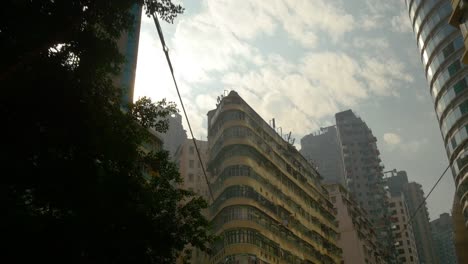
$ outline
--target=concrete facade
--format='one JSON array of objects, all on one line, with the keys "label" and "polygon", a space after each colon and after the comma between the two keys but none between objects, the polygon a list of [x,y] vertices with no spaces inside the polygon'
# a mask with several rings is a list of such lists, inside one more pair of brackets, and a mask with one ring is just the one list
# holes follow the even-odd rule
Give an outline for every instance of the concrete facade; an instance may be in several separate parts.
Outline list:
[{"label": "concrete facade", "polygon": [[164,149],[169,151],[170,155],[173,160],[177,159],[176,155],[176,151],[185,143],[188,137],[186,131],[183,127],[182,122],[182,115],[176,113],[168,118],[169,122],[169,130],[165,133],[159,133],[164,143]]},{"label": "concrete facade", "polygon": [[[184,181],[182,187],[185,189],[190,190],[203,197],[208,201],[210,200],[209,192],[207,183],[204,177],[205,177],[195,149],[195,147],[192,139],[185,139],[185,142],[181,145],[180,145],[175,154],[176,162],[179,166],[179,170],[180,174]],[[207,160],[208,148],[208,142],[204,141],[196,140],[197,146],[199,150],[202,161],[206,169]],[[209,175],[207,172],[207,176],[209,179]]]},{"label": "concrete facade", "polygon": [[210,206],[210,217],[214,232],[223,237],[212,245],[212,256],[206,263],[218,264],[237,263],[341,263],[341,250],[337,245],[338,234],[332,205],[329,200],[327,191],[320,185],[320,178],[316,170],[291,144],[287,142],[256,113],[236,92],[232,91],[220,100],[215,110],[208,111],[208,169],[213,176],[211,186],[215,199]]},{"label": "concrete facade", "polygon": [[404,264],[417,263],[424,263],[419,261],[417,249],[414,235],[413,231],[413,227],[410,221],[410,215],[408,207],[405,200],[405,196],[401,193],[391,197],[390,202],[391,216],[393,225],[394,225],[392,229],[396,243],[396,250],[398,254],[398,263]]},{"label": "concrete facade", "polygon": [[340,141],[338,136],[338,132],[335,125],[330,127],[322,128],[317,132],[304,136],[301,140],[301,154],[316,165],[319,172],[323,179],[322,183],[339,183],[346,187],[346,183],[344,175],[343,159]]},{"label": "concrete facade", "polygon": [[370,221],[374,225],[378,239],[382,246],[386,260],[390,263],[396,263],[396,254],[394,248],[388,204],[389,204],[389,196],[384,187],[383,172],[384,167],[381,163],[380,154],[376,143],[377,139],[372,133],[372,131],[362,119],[354,114],[350,109],[336,114],[335,117],[343,154],[345,175],[349,191],[356,200],[360,206],[368,212]]},{"label": "concrete facade", "polygon": [[431,221],[432,236],[437,254],[440,263],[449,264],[457,264],[456,252],[454,242],[454,234],[452,218],[448,213],[442,213],[438,219]]},{"label": "concrete facade", "polygon": [[[412,223],[413,231],[417,249],[419,262],[429,264],[438,263],[432,239],[428,212],[426,204],[424,201],[424,193],[421,185],[415,182],[408,182],[408,177],[406,171],[398,171],[395,175],[386,178],[386,183],[392,196],[396,196],[403,194],[409,210],[409,215],[413,216]],[[422,202],[423,204],[415,216],[416,210]]]},{"label": "concrete facade", "polygon": [[338,245],[343,251],[343,256],[344,264],[364,263],[375,264],[386,263],[382,258],[382,250],[379,248],[375,231],[367,218],[367,214],[354,200],[348,192],[346,188],[340,184],[326,184],[325,187],[329,193],[330,199],[333,204],[338,225],[339,236]]}]

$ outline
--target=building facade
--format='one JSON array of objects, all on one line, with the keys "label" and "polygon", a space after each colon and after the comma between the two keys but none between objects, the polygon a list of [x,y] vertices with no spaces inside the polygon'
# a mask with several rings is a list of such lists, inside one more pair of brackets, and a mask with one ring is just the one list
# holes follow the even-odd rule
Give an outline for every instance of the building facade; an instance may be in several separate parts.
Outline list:
[{"label": "building facade", "polygon": [[329,200],[327,191],[321,186],[318,173],[296,149],[279,135],[235,92],[231,92],[221,99],[216,109],[208,112],[208,169],[213,176],[211,187],[213,191],[215,200],[210,206],[210,217],[214,231],[222,238],[212,245],[212,255],[208,263],[217,264],[226,263],[341,263],[341,250],[337,245],[338,234],[332,205]]},{"label": "building facade", "polygon": [[133,23],[129,31],[123,33],[117,43],[120,53],[124,56],[125,60],[122,66],[121,72],[119,75],[115,76],[113,81],[115,86],[119,87],[122,91],[122,104],[125,109],[129,103],[133,103],[134,87],[136,74],[139,40],[141,22],[142,8],[141,4],[134,4],[130,11],[134,18]]},{"label": "building facade", "polygon": [[398,263],[404,264],[419,263],[426,263],[424,262],[420,262],[418,258],[418,254],[412,225],[410,221],[410,214],[403,193],[401,193],[391,197],[390,202],[391,215],[393,224],[392,228],[394,237],[396,242],[395,244],[398,255]]},{"label": "building facade", "polygon": [[[409,182],[407,174],[405,171],[397,171],[395,175],[392,172],[392,176],[385,179],[389,190],[392,196],[397,196],[403,194],[408,208],[410,217],[413,217],[411,222],[416,244],[418,256],[420,263],[431,264],[438,263],[437,260],[431,234],[431,229],[429,220],[429,216],[426,204],[424,200],[424,193],[421,185],[415,182]],[[422,205],[416,214],[416,209],[422,204]]]},{"label": "building facade", "polygon": [[468,15],[468,1],[464,0],[452,0],[451,2],[453,11],[449,21],[450,24],[458,28],[459,27],[463,37],[465,49],[463,55],[461,56],[461,60],[464,64],[468,64],[468,52],[467,54],[468,46],[468,19],[467,21]]},{"label": "building facade", "polygon": [[[175,155],[176,162],[179,166],[179,172],[184,181],[182,186],[183,188],[194,192],[199,195],[203,197],[208,201],[211,199],[209,195],[208,185],[201,165],[194,144],[193,139],[185,139],[185,142],[176,150]],[[197,145],[203,165],[206,167],[207,162],[208,146],[208,141],[195,140]]]},{"label": "building facade", "polygon": [[175,160],[177,159],[176,152],[182,145],[186,143],[187,138],[187,134],[182,124],[182,115],[176,113],[168,118],[169,122],[169,127],[166,133],[159,133],[164,143],[164,149],[168,151],[172,159]]},{"label": "building facade", "polygon": [[367,217],[367,213],[357,204],[343,185],[334,183],[336,184],[324,184],[329,193],[330,199],[333,204],[338,225],[338,230],[339,234],[338,245],[343,251],[343,256],[344,264],[364,263],[373,264],[386,263],[383,258],[382,251],[377,240],[376,233]]},{"label": "building facade", "polygon": [[377,147],[377,139],[364,121],[353,113],[350,109],[336,114],[336,124],[343,154],[344,170],[348,189],[360,206],[368,212],[370,221],[375,227],[378,239],[382,244],[382,248],[387,249],[384,253],[387,260],[391,263],[395,262],[396,253],[393,247],[394,245],[392,235],[391,224],[388,205],[389,203],[389,196],[384,187],[383,174],[383,165],[381,164],[380,153]]},{"label": "building facade", "polygon": [[454,243],[454,234],[452,218],[448,213],[442,213],[438,219],[431,221],[432,236],[437,254],[440,263],[449,264],[458,264],[457,260],[455,248]]},{"label": "building facade", "polygon": [[416,210],[420,204],[424,202],[424,193],[421,185],[415,182],[410,182],[405,188],[405,196],[408,202],[408,206],[412,217],[413,217],[412,222],[413,222],[414,232],[416,238],[419,257],[420,263],[437,263],[437,258],[434,251],[434,247],[432,241],[430,225],[428,221],[429,215],[427,207],[425,203],[416,213]]},{"label": "building facade", "polygon": [[322,128],[317,132],[304,136],[301,140],[301,154],[316,165],[319,172],[323,179],[322,183],[339,183],[346,187],[346,183],[344,175],[343,160],[340,141],[338,136],[338,132],[335,125],[330,127]]},{"label": "building facade", "polygon": [[417,42],[426,77],[434,103],[434,107],[453,175],[466,223],[468,224],[468,132],[468,67],[460,61],[465,51],[463,36],[457,28],[448,23],[452,13],[452,8],[450,0],[406,0],[410,19]]},{"label": "building facade", "polygon": [[463,263],[468,263],[468,251],[466,250],[468,247],[468,230],[465,226],[464,218],[462,213],[462,209],[460,203],[460,199],[455,195],[453,200],[452,215],[452,220],[454,232],[454,242],[457,258],[458,263],[462,264]]}]

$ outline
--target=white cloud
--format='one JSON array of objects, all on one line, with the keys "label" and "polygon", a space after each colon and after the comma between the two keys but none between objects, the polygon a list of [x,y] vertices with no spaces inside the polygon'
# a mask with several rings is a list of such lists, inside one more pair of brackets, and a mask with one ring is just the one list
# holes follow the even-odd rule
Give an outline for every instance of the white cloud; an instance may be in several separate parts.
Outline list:
[{"label": "white cloud", "polygon": [[405,33],[412,33],[412,29],[409,17],[406,8],[402,8],[402,10],[399,15],[393,16],[391,20],[392,31],[396,32]]},{"label": "white cloud", "polygon": [[397,145],[401,143],[401,138],[398,134],[394,133],[385,133],[384,136],[384,142],[387,144],[392,146]]},{"label": "white cloud", "polygon": [[[179,84],[194,130],[206,134],[205,120],[207,111],[215,107],[214,99],[226,89],[234,89],[266,119],[276,117],[285,129],[300,135],[317,129],[320,123],[342,109],[354,107],[371,96],[396,96],[401,82],[412,82],[412,77],[405,70],[404,64],[380,51],[389,45],[386,39],[381,37],[354,37],[347,43],[365,51],[360,55],[354,55],[347,50],[321,51],[315,50],[319,36],[330,43],[335,43],[346,38],[346,33],[362,29],[356,22],[354,16],[344,10],[340,1],[310,0],[271,0],[267,5],[258,1],[205,0],[199,12],[189,16],[182,16],[175,26],[175,34],[165,36],[169,42],[170,54]],[[140,46],[139,71],[137,78],[137,94],[151,96],[156,99],[163,97],[178,102],[170,75],[153,26],[143,28]],[[278,28],[284,29],[288,37],[305,48],[300,57],[296,59],[273,53],[267,53],[256,48],[253,41],[262,36],[278,36],[282,31]],[[373,57],[370,51],[379,53],[379,57]],[[367,17],[374,19],[376,15],[371,14]],[[366,27],[372,28],[372,20]]]},{"label": "white cloud", "polygon": [[352,42],[353,46],[353,47],[361,49],[373,49],[382,50],[388,48],[389,48],[389,42],[384,38],[372,38],[366,37],[368,38],[362,37],[354,37]]}]

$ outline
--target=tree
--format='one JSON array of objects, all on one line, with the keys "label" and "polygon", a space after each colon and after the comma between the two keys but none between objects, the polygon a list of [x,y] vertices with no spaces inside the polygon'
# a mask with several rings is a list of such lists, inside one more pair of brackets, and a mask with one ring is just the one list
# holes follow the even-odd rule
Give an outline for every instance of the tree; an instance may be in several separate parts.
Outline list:
[{"label": "tree", "polygon": [[[187,243],[203,248],[210,239],[206,221],[199,211],[207,205],[202,199],[176,187],[181,180],[176,168],[165,152],[143,152],[140,147],[148,138],[147,127],[154,126],[162,133],[168,128],[165,118],[176,109],[173,104],[162,101],[155,104],[146,99],[129,106],[127,112],[120,111],[120,87],[113,87],[112,76],[119,73],[123,59],[115,43],[121,33],[129,29],[133,19],[129,10],[134,3],[145,4],[148,16],[156,12],[169,23],[184,10],[168,0],[84,0],[52,1],[7,0],[2,2],[0,13],[0,86],[2,90],[0,113],[3,118],[2,133],[5,142],[0,153],[2,173],[0,191],[0,207],[4,216],[0,221],[0,232],[7,246],[2,254],[2,259],[10,258],[12,263],[34,262],[55,263],[172,263]],[[145,178],[145,170],[151,170],[155,176]]]}]

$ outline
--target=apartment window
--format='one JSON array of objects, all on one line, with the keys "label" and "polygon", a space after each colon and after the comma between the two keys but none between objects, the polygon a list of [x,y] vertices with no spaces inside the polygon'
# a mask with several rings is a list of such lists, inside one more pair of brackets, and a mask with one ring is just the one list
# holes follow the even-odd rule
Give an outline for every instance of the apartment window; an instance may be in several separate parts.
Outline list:
[{"label": "apartment window", "polygon": [[194,154],[194,148],[195,147],[191,146],[189,148],[189,154]]},{"label": "apartment window", "polygon": [[189,180],[189,182],[193,182],[194,179],[194,175],[190,173],[188,176]]},{"label": "apartment window", "polygon": [[189,160],[189,168],[194,168],[194,160]]}]

